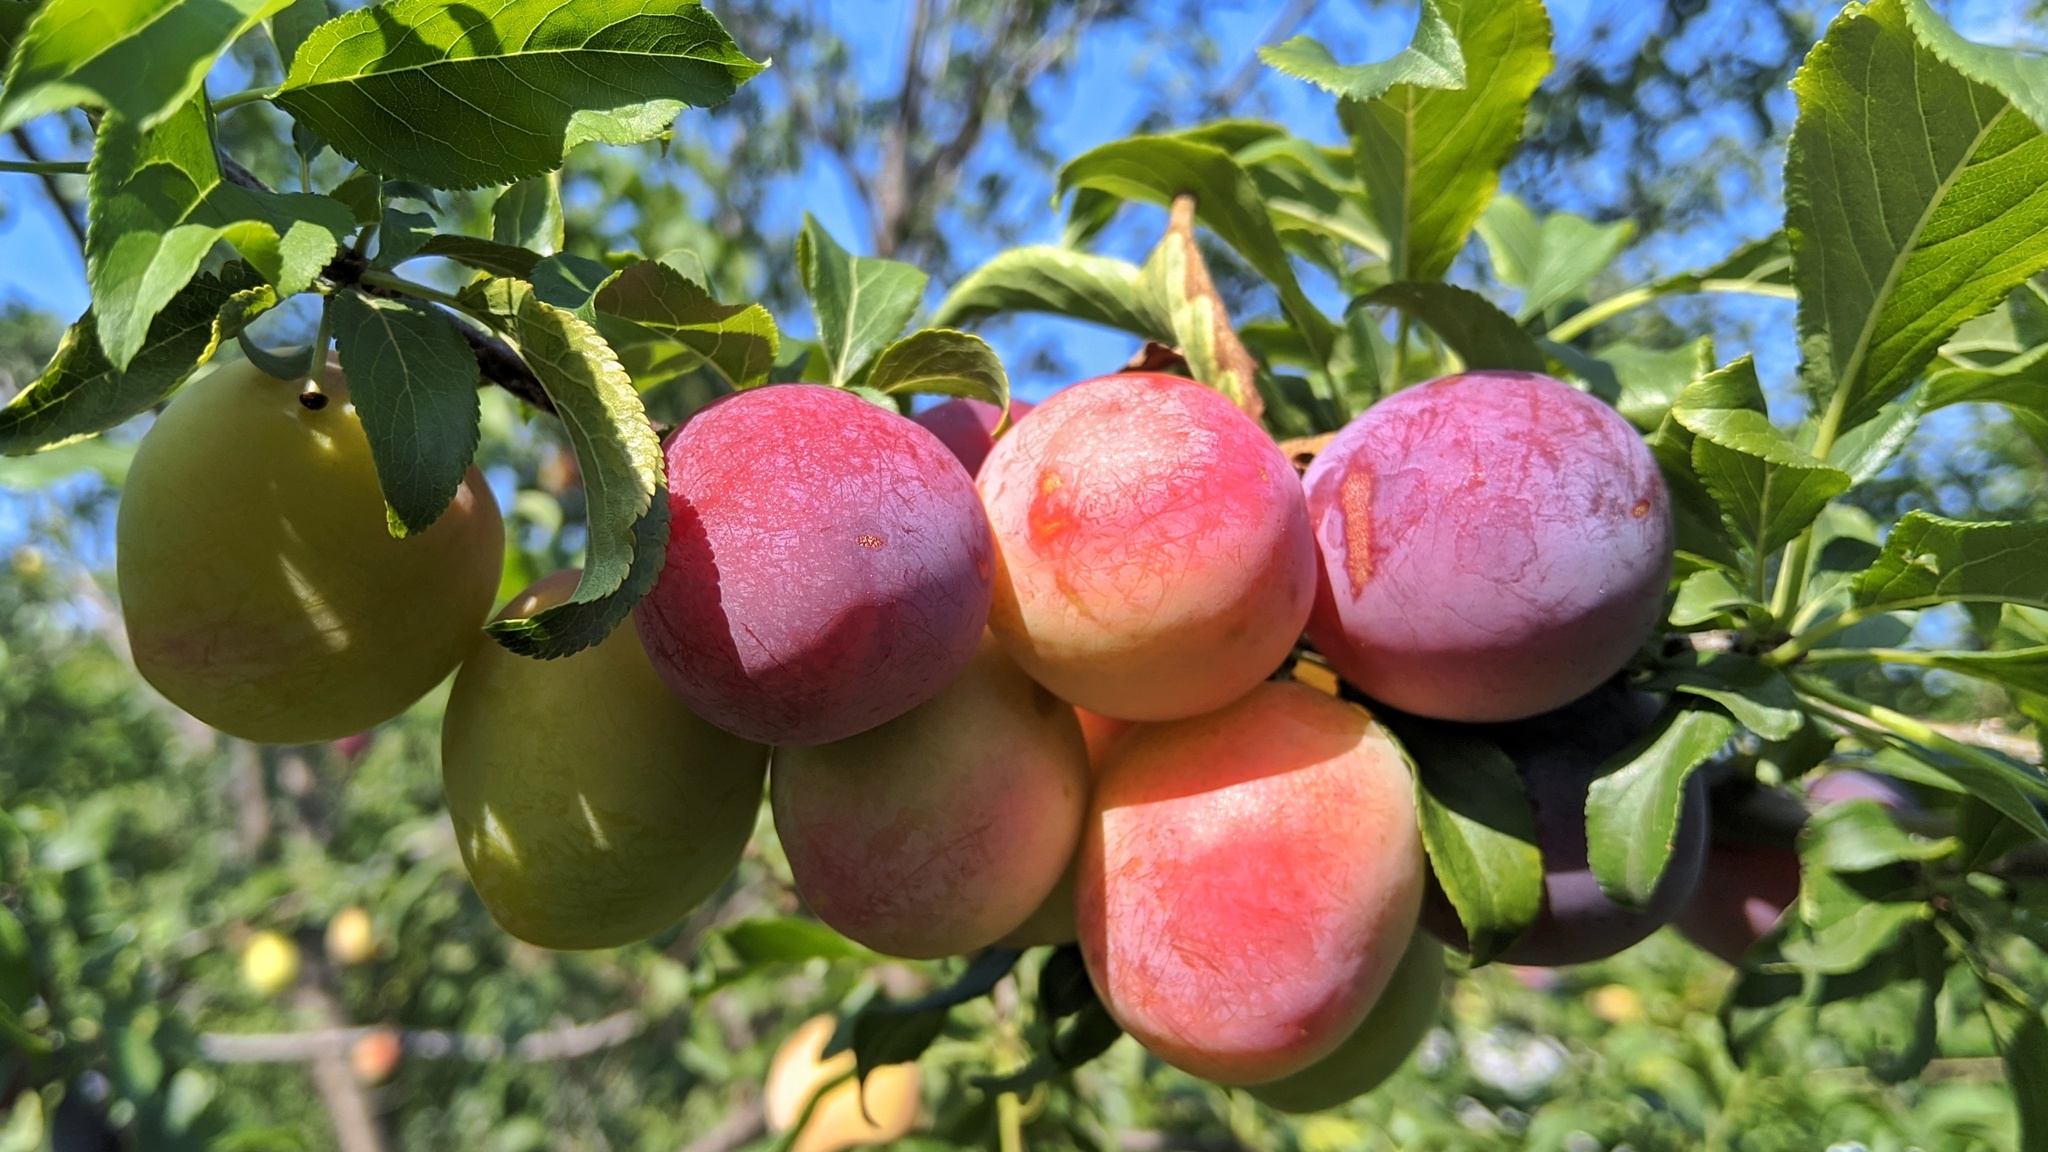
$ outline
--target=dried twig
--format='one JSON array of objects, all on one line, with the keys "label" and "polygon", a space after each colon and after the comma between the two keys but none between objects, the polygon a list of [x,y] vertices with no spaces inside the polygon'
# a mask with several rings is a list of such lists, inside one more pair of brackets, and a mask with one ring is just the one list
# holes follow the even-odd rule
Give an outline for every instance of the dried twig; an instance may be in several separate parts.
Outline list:
[{"label": "dried twig", "polygon": [[[86,242],[86,226],[74,201],[63,194],[56,175],[45,172],[39,176],[46,193],[56,207],[68,230],[83,253]],[[28,161],[40,163],[45,160],[25,130],[18,127],[11,131],[10,138]]]}]

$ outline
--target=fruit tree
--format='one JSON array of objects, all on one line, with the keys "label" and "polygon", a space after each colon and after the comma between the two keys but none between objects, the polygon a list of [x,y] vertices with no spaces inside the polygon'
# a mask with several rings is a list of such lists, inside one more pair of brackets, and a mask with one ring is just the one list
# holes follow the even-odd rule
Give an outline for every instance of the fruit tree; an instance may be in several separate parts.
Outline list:
[{"label": "fruit tree", "polygon": [[[1423,0],[1408,48],[1358,64],[1301,35],[1259,53],[1328,108],[1327,144],[1254,119],[1217,119],[1101,144],[1058,170],[1063,242],[1002,250],[939,294],[912,264],[853,253],[806,215],[793,254],[812,335],[793,337],[765,304],[723,298],[691,252],[562,252],[562,170],[573,149],[666,142],[769,66],[696,0],[0,1],[0,132],[81,110],[93,133],[90,161],[0,161],[0,172],[87,175],[87,310],[0,415],[0,454],[68,453],[136,421],[114,534],[122,633],[137,673],[182,713],[250,746],[342,745],[438,693],[440,804],[477,900],[518,955],[625,948],[704,917],[667,967],[677,1003],[797,969],[835,1002],[789,1035],[766,1075],[762,1123],[780,1148],[831,1149],[906,1139],[1004,1148],[1098,1146],[1087,1068],[1119,1046],[1260,1118],[1336,1110],[1380,1087],[1496,962],[1528,978],[1617,956],[1666,928],[1736,967],[1711,1030],[1726,1075],[1820,1044],[1887,1086],[1967,1050],[2008,1087],[2018,1148],[2048,1147],[2048,522],[1872,514],[1871,489],[1936,411],[1993,404],[2048,451],[2048,59],[1963,39],[1926,0],[1849,4],[1798,70],[1780,231],[1693,272],[1615,288],[1627,227],[1532,211],[1498,188],[1553,59],[1543,0]],[[47,974],[82,969],[48,914],[77,887],[11,818],[0,829],[0,1027],[16,1106],[0,1147],[63,1147],[80,1118],[138,1146],[236,1147],[206,1095],[147,1046],[184,999],[134,990],[111,1089],[90,1028],[60,1016]],[[1796,378],[1784,390],[1750,357],[1637,343],[1632,313],[1676,297],[1796,301]],[[239,941],[243,994],[324,1008],[312,985],[387,957],[391,925],[350,904],[306,944],[267,927]],[[1022,312],[1082,321],[1127,336],[1132,358],[1028,406],[977,325]],[[553,570],[531,570],[523,525],[476,466],[515,423],[558,442]],[[504,1055],[507,1041],[372,1027],[325,1032],[313,1072],[377,1086],[452,1051]],[[261,178],[232,143],[256,108],[288,125],[297,171]],[[1900,686],[1937,674],[1982,686],[1972,723],[1930,720]],[[783,867],[801,907],[726,915],[736,871]],[[596,1025],[514,1039],[523,1060],[633,1043]],[[277,81],[216,95],[207,80],[254,44]],[[1604,1020],[1640,1016],[1640,993],[1612,983],[1591,1004]],[[1140,264],[1110,254],[1119,227],[1157,240]]]}]

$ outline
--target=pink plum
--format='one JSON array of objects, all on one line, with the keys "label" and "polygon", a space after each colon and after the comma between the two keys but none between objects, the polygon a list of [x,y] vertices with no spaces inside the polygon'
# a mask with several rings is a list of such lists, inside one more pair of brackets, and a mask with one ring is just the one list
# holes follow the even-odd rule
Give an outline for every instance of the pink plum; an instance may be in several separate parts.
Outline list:
[{"label": "pink plum", "polygon": [[[1002,409],[986,402],[969,398],[956,398],[937,405],[913,417],[914,421],[933,433],[960,461],[970,475],[977,475],[995,442],[995,432],[1002,419]],[[1012,399],[1009,411],[1012,426],[1035,407],[1031,403]]]}]

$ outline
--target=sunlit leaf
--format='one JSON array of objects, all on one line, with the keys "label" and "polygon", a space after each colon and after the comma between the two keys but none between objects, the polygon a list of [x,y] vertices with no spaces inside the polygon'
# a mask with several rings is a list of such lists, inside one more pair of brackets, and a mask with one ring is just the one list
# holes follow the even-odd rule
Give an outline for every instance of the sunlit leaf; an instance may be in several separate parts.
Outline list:
[{"label": "sunlit leaf", "polygon": [[14,47],[0,95],[0,132],[8,131],[36,117],[81,105],[104,109],[144,129],[153,126],[193,99],[216,60],[237,38],[286,5],[290,0],[48,0],[28,22]]}]

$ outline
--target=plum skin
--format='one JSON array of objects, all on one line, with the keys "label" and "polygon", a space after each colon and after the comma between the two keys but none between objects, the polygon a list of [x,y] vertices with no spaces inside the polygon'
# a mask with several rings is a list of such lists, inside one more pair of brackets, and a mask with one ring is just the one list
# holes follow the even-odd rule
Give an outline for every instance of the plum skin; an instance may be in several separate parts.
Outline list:
[{"label": "plum skin", "polygon": [[1635,430],[1608,406],[1556,380],[1533,373],[1488,371],[1447,377],[1395,394],[1348,424],[1316,459],[1303,478],[1323,560],[1308,635],[1338,673],[1372,698],[1417,715],[1472,723],[1513,720],[1549,711],[1583,695],[1622,667],[1660,621],[1674,551],[1668,497],[1658,466]]},{"label": "plum skin", "polygon": [[[769,749],[726,733],[690,713],[658,679],[633,629],[621,626],[595,646],[557,660],[522,657],[493,644],[480,648],[458,673],[442,724],[443,788],[461,854],[476,890],[495,920],[514,937],[554,950],[604,948],[630,943],[666,928],[717,890],[736,866],[756,823]],[[522,618],[569,599],[579,574],[573,570],[546,577],[508,604],[504,615]]]},{"label": "plum skin", "polygon": [[391,538],[369,445],[338,367],[329,362],[319,408],[300,403],[303,382],[278,381],[244,361],[222,364],[184,386],[139,445],[122,496],[117,523],[117,568],[125,626],[138,671],[173,703],[217,729],[258,743],[312,743],[346,737],[390,720],[441,681],[478,643],[500,580],[504,544],[499,509],[480,475],[472,468],[447,509],[429,529],[402,540]]},{"label": "plum skin", "polygon": [[[1611,682],[1562,708],[1525,720],[1480,727],[1514,762],[1531,802],[1545,874],[1543,904],[1535,923],[1497,958],[1508,963],[1550,967],[1584,963],[1610,956],[1638,943],[1674,917],[1695,892],[1702,875],[1710,830],[1705,782],[1697,772],[1687,783],[1670,858],[1646,908],[1635,912],[1615,904],[1601,890],[1588,861],[1585,815],[1588,790],[1605,762],[1649,731],[1662,707],[1656,698]],[[1422,908],[1422,926],[1443,941],[1463,951],[1470,943],[1455,909],[1432,874]]]},{"label": "plum skin", "polygon": [[1080,855],[1076,899],[1080,941],[1090,977],[1113,1018],[1156,1056],[1194,1075],[1223,1084],[1257,1084],[1293,1074],[1332,1052],[1357,1026],[1386,985],[1414,930],[1425,870],[1409,775],[1400,752],[1366,710],[1297,684],[1269,681],[1224,709],[1192,719],[1139,727],[1119,746],[1098,783]]},{"label": "plum skin", "polygon": [[980,949],[1023,926],[1060,882],[1079,842],[1088,794],[1087,748],[1072,708],[1030,680],[991,637],[985,639],[966,673],[928,702],[871,730],[830,744],[779,750],[769,787],[777,829],[799,892],[819,918],[853,940],[889,955],[928,960]]},{"label": "plum skin", "polygon": [[923,428],[843,390],[788,383],[737,393],[705,407],[675,432],[666,445],[671,524],[664,571],[633,615],[648,653],[665,682],[696,713],[745,739],[785,746],[826,743],[872,728],[931,698],[966,668],[984,628],[990,604],[994,544],[971,481],[941,444]]},{"label": "plum skin", "polygon": [[1279,1111],[1300,1114],[1330,1109],[1374,1089],[1403,1064],[1437,1020],[1446,976],[1443,945],[1427,933],[1417,930],[1385,988],[1366,1017],[1335,1051],[1311,1066],[1278,1081],[1249,1087],[1247,1091],[1262,1103]]},{"label": "plum skin", "polygon": [[1133,373],[1098,378],[1056,393],[995,445],[977,481],[998,543],[998,569],[991,625],[1024,669],[1071,704],[1112,718],[1142,721],[1175,720],[1221,708],[1277,669],[1299,637],[1314,596],[1315,551],[1302,492],[1289,464],[1261,428],[1217,393],[1182,378]]},{"label": "plum skin", "polygon": [[[973,398],[956,398],[937,405],[914,416],[913,420],[934,434],[961,463],[971,476],[977,476],[995,442],[995,431],[1002,421],[1003,410],[995,405]],[[1009,409],[1009,418],[1013,426],[1035,407],[1031,403],[1012,399]]]}]

